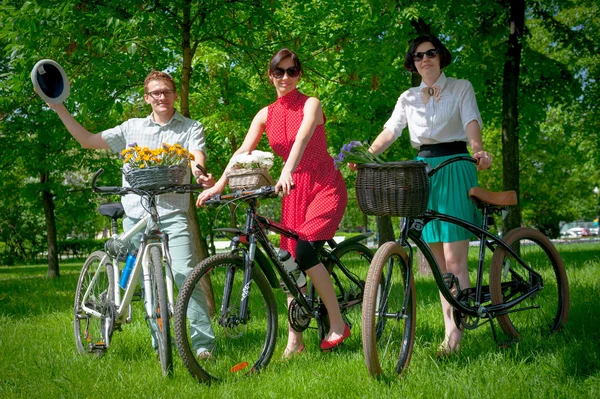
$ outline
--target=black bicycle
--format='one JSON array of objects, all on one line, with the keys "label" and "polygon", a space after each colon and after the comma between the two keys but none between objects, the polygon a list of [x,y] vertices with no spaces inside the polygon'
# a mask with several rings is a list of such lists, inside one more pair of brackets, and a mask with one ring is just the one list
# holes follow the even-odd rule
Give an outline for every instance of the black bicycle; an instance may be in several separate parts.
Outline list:
[{"label": "black bicycle", "polygon": [[[495,341],[500,343],[493,322],[494,318],[508,337],[508,342],[527,336],[533,339],[543,339],[547,334],[559,330],[567,321],[570,303],[568,281],[563,262],[552,242],[541,232],[525,226],[514,229],[501,238],[487,231],[493,220],[492,215],[505,212],[508,207],[518,204],[515,191],[493,193],[475,186],[468,194],[482,211],[482,226],[477,226],[454,217],[430,210],[419,211],[411,210],[410,216],[401,211],[395,212],[395,216],[402,216],[399,241],[386,243],[377,250],[367,277],[364,293],[362,335],[366,367],[373,377],[391,372],[402,374],[409,365],[414,345],[416,316],[416,294],[413,273],[413,242],[427,259],[440,292],[454,308],[454,319],[462,329],[474,329],[489,321]],[[420,237],[424,226],[433,220],[439,220],[463,227],[479,238],[479,257],[474,286],[462,289],[452,273],[442,274],[430,248]],[[421,169],[425,186],[429,177],[448,164],[457,161],[476,162],[472,157],[455,157],[426,172],[426,163],[405,160],[405,167]],[[489,272],[484,267],[487,249],[493,251]],[[404,189],[408,191],[415,185],[413,181],[394,186],[396,190]],[[428,187],[417,196],[426,208]]]},{"label": "black bicycle", "polygon": [[[217,229],[232,236],[231,252],[209,257],[197,265],[186,279],[179,292],[175,313],[175,334],[177,346],[183,362],[191,374],[199,381],[233,378],[254,373],[267,366],[274,352],[278,326],[278,314],[273,289],[286,288],[294,298],[288,309],[288,320],[294,330],[301,332],[309,328],[314,319],[321,340],[329,329],[327,312],[310,281],[304,295],[292,274],[288,274],[268,236],[269,231],[297,240],[297,233],[281,224],[259,215],[257,211],[258,200],[277,197],[274,186],[267,186],[252,190],[241,190],[230,194],[213,196],[206,204],[211,205],[247,204],[244,229],[231,228]],[[347,239],[338,244],[333,240],[328,241],[330,248],[323,248],[320,252],[320,258],[330,273],[344,320],[349,326],[360,326],[364,281],[358,275],[365,276],[373,256],[372,251],[360,242],[371,234],[361,234]],[[196,332],[190,329],[188,318],[188,307],[193,290],[204,276],[209,276],[213,290],[204,294],[209,298],[214,298],[215,308],[211,310],[212,328],[215,334],[214,348],[209,356],[198,355],[192,351],[192,341]]]}]

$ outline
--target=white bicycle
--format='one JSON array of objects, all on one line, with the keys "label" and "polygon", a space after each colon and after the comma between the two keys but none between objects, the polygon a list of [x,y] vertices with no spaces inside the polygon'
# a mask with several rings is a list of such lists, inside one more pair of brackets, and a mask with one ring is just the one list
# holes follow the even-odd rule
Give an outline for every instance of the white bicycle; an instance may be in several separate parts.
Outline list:
[{"label": "white bicycle", "polygon": [[[123,195],[133,193],[139,195],[143,204],[148,212],[132,229],[119,235],[117,220],[125,215],[121,203],[104,204],[99,207],[99,212],[112,219],[112,236],[105,244],[104,251],[95,251],[86,259],[80,274],[75,295],[74,310],[74,336],[79,353],[101,355],[107,351],[111,344],[112,333],[132,321],[132,301],[143,299],[146,318],[152,329],[157,332],[158,350],[163,376],[171,375],[173,371],[172,342],[170,326],[174,308],[174,297],[173,280],[167,235],[158,229],[158,213],[156,207],[156,197],[161,194],[170,193],[187,193],[202,190],[202,185],[174,185],[142,190],[129,187],[98,187],[95,182],[104,169],[99,169],[92,178],[92,190],[102,195]],[[136,259],[133,264],[133,253],[132,237],[143,231]],[[120,279],[127,257],[133,265],[128,278]],[[141,275],[143,283],[140,291],[137,287]]]}]

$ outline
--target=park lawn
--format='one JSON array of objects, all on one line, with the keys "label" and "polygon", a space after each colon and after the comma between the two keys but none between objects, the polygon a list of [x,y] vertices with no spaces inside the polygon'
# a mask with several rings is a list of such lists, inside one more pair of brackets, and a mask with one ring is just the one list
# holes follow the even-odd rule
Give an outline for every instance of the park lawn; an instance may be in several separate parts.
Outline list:
[{"label": "park lawn", "polygon": [[[600,251],[600,243],[559,245],[559,250],[565,262],[571,290],[571,310],[566,329],[542,342],[522,342],[507,349],[496,348],[488,324],[467,333],[460,355],[441,361],[432,355],[444,334],[437,291],[432,277],[417,276],[417,324],[415,349],[408,373],[400,379],[393,376],[379,380],[369,377],[363,362],[360,331],[356,331],[339,351],[327,354],[318,351],[318,334],[314,329],[305,332],[306,352],[290,360],[279,360],[285,344],[286,316],[280,305],[279,332],[277,348],[269,367],[260,374],[234,383],[199,384],[192,379],[176,354],[174,378],[161,378],[159,363],[151,347],[147,328],[139,312],[133,322],[114,334],[111,348],[104,357],[82,356],[76,352],[72,325],[72,304],[80,263],[61,264],[61,279],[49,280],[45,277],[46,266],[0,267],[0,398],[75,398],[168,398],[202,397],[293,398],[321,397],[328,398],[398,397],[423,398],[454,397],[530,398],[535,397],[600,397]],[[283,296],[277,292],[276,299],[282,302]]]}]

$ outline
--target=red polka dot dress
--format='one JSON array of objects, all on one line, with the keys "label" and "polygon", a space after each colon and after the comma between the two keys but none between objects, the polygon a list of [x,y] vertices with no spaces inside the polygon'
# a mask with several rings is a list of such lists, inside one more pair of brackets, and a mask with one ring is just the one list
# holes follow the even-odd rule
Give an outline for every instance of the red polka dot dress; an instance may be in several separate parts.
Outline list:
[{"label": "red polka dot dress", "polygon": [[[307,145],[300,161],[292,176],[295,186],[288,196],[282,199],[282,223],[298,232],[300,238],[307,241],[329,240],[333,237],[344,214],[347,203],[347,190],[341,174],[335,167],[327,148],[324,125],[318,125]],[[266,127],[267,137],[274,152],[286,161],[289,155],[304,116],[303,109],[308,97],[295,89],[269,106]],[[295,256],[295,241],[281,237],[281,248],[289,251]]]}]

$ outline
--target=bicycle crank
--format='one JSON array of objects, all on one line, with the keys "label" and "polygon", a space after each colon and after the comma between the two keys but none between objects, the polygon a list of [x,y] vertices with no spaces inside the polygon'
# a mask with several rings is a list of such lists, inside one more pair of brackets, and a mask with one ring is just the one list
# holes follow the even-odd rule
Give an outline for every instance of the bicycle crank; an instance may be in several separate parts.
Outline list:
[{"label": "bicycle crank", "polygon": [[288,314],[288,318],[290,325],[294,331],[298,332],[302,332],[306,330],[310,323],[310,318],[308,314],[297,301],[296,299],[293,299],[289,305]]}]

